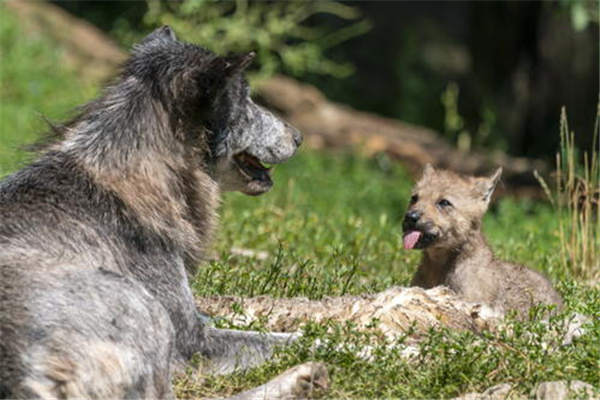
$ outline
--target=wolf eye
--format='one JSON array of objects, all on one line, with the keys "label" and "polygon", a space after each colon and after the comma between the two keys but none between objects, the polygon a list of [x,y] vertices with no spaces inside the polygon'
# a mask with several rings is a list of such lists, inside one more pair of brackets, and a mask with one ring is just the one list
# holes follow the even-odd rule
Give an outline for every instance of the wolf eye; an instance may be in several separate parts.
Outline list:
[{"label": "wolf eye", "polygon": [[451,203],[446,199],[442,199],[437,202],[438,207],[443,208],[452,207],[452,203]]},{"label": "wolf eye", "polygon": [[418,200],[418,194],[417,196],[416,194],[412,196],[410,200],[410,204],[415,204]]}]

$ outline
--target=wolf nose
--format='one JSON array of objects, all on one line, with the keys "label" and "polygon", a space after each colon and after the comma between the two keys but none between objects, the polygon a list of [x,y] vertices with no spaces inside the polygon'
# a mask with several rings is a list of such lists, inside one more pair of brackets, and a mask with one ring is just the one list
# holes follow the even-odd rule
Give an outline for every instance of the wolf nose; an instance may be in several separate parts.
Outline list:
[{"label": "wolf nose", "polygon": [[296,129],[295,128],[290,126],[289,129],[291,129],[294,142],[296,146],[297,147],[298,147],[302,144],[303,140],[302,134]]},{"label": "wolf nose", "polygon": [[419,219],[421,215],[422,214],[418,211],[410,211],[405,214],[405,222],[414,224],[414,223],[418,222]]}]

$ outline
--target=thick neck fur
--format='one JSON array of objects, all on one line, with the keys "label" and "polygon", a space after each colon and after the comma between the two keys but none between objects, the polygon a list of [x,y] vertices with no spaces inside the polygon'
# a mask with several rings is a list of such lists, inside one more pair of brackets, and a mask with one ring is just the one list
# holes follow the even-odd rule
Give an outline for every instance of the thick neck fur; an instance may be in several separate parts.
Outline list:
[{"label": "thick neck fur", "polygon": [[193,140],[189,139],[188,127],[182,126],[165,105],[130,77],[107,89],[105,95],[86,108],[80,117],[67,129],[66,138],[57,148],[76,160],[99,184],[115,193],[125,203],[132,213],[146,227],[171,240],[177,248],[182,249],[188,271],[193,272],[203,250],[210,240],[217,217],[215,211],[218,204],[218,187],[205,171],[204,160],[206,150],[201,129]]},{"label": "thick neck fur", "polygon": [[469,265],[476,259],[478,265],[488,265],[493,259],[493,254],[482,232],[478,230],[467,236],[463,242],[451,247],[445,247],[441,245],[425,249],[421,263],[419,268],[428,287],[432,287],[446,283],[446,279],[450,273],[458,269],[463,265]]}]

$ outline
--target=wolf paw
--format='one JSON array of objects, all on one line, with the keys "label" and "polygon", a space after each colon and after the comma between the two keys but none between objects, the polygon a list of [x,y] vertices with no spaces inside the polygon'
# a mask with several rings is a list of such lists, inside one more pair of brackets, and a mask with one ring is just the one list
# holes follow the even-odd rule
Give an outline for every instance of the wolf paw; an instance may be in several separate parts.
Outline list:
[{"label": "wolf paw", "polygon": [[309,362],[294,367],[284,372],[266,384],[239,394],[226,400],[290,400],[305,399],[316,389],[328,389],[329,379],[327,370],[322,363]]},{"label": "wolf paw", "polygon": [[295,388],[290,387],[290,392],[293,392],[293,398],[298,399],[304,399],[316,389],[327,390],[329,383],[329,376],[326,367],[322,363],[308,362],[297,366],[283,373],[280,377],[285,379],[289,379],[291,384],[295,386]]}]

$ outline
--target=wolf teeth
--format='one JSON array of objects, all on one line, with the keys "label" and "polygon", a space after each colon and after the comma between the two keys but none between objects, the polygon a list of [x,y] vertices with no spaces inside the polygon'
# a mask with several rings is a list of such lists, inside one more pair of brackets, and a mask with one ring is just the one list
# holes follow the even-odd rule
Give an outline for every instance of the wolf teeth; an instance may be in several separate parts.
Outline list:
[{"label": "wolf teeth", "polygon": [[251,154],[244,152],[239,155],[238,158],[240,161],[255,168],[266,170],[271,170],[272,166],[268,164],[264,164],[256,157],[251,155]]}]

